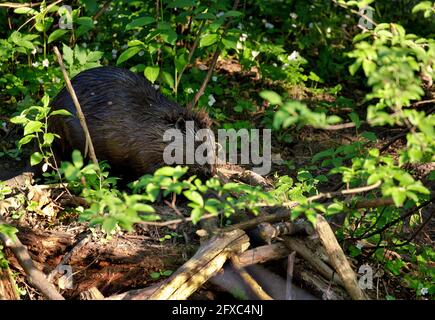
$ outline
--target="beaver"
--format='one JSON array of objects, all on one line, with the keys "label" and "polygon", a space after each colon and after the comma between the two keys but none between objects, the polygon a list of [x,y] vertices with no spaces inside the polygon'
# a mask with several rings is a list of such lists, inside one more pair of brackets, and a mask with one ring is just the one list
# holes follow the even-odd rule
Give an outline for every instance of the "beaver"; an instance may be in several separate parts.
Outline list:
[{"label": "beaver", "polygon": [[[151,173],[160,167],[167,165],[163,160],[163,154],[165,147],[171,142],[164,142],[163,135],[167,129],[180,129],[185,138],[188,120],[194,122],[194,132],[203,129],[210,129],[211,121],[207,113],[203,111],[196,111],[183,107],[167,98],[160,92],[144,77],[122,68],[105,66],[88,69],[75,76],[71,81],[86,119],[90,134],[98,161],[107,160],[114,172],[128,178],[137,178],[145,174]],[[51,104],[52,110],[66,109],[74,116],[52,116],[49,121],[49,131],[59,135],[61,139],[55,139],[53,146],[56,159],[64,159],[71,156],[71,152],[76,148],[84,154],[85,142],[85,137],[69,92],[64,87],[54,99]],[[215,174],[214,161],[209,161],[203,165],[195,163],[189,166],[189,174],[195,174],[201,177],[209,177]],[[205,142],[212,144],[210,151],[215,149],[213,140],[206,137]],[[214,157],[214,153],[206,156]]]}]

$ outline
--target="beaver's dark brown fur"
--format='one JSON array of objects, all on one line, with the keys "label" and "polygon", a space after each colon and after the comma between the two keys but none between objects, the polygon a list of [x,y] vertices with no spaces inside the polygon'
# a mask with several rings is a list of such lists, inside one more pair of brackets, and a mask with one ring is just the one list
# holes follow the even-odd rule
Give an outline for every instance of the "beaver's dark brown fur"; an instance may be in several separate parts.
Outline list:
[{"label": "beaver's dark brown fur", "polygon": [[[98,160],[107,160],[111,166],[117,173],[136,178],[147,173],[151,173],[158,168],[165,165],[162,155],[167,144],[163,140],[164,130],[176,128],[178,124],[191,120],[195,121],[195,130],[210,128],[211,122],[206,112],[198,112],[187,109],[169,100],[158,91],[143,77],[124,69],[112,67],[98,67],[82,72],[72,79],[72,83],[85,116]],[[84,152],[85,140],[84,135],[75,111],[74,105],[68,91],[64,88],[52,102],[52,109],[65,109],[73,113],[74,117],[52,117],[49,124],[49,130],[60,135],[62,139],[56,139],[54,147],[57,158],[69,157],[74,149]],[[214,165],[191,165],[189,172],[209,177],[214,171]]]}]

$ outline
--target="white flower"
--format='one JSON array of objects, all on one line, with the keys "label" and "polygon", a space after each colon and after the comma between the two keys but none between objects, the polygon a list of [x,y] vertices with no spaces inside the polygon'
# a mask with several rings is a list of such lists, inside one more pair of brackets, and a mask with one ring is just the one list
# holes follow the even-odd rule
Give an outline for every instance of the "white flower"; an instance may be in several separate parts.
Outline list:
[{"label": "white flower", "polygon": [[291,53],[292,54],[288,56],[288,60],[290,61],[294,61],[294,60],[298,59],[299,55],[300,54],[296,51],[294,51]]},{"label": "white flower", "polygon": [[143,50],[138,53],[139,56],[143,56],[144,55],[144,51]]},{"label": "white flower", "polygon": [[241,30],[243,29],[243,24],[241,23],[239,23],[237,27],[240,31]]},{"label": "white flower", "polygon": [[331,28],[329,26],[326,31],[328,32],[326,33],[331,33]]},{"label": "white flower", "polygon": [[99,46],[97,45],[96,45],[94,50],[97,51],[99,50]]},{"label": "white flower", "polygon": [[426,287],[423,288],[422,287],[420,291],[421,295],[425,295],[428,294],[428,288],[424,288]]},{"label": "white flower", "polygon": [[262,19],[262,22],[265,23],[267,22],[266,19]]},{"label": "white flower", "polygon": [[193,93],[194,92],[192,88],[188,87],[190,88],[187,88],[186,92],[189,94]]},{"label": "white flower", "polygon": [[296,24],[292,24],[292,27],[295,28],[298,26]]},{"label": "white flower", "polygon": [[290,17],[293,19],[297,19],[298,15],[296,13],[292,12],[291,14],[290,12]]},{"label": "white flower", "polygon": [[38,81],[41,85],[42,84],[44,83],[43,79],[39,78]]},{"label": "white flower", "polygon": [[113,49],[111,53],[112,53],[113,60],[114,59],[117,57],[117,52],[119,52],[115,49]]},{"label": "white flower", "polygon": [[221,17],[224,15],[224,12],[220,12],[216,14],[216,17],[220,18]]},{"label": "white flower", "polygon": [[268,38],[266,37],[264,37],[262,38],[263,42],[268,42]]},{"label": "white flower", "polygon": [[237,42],[236,48],[240,50],[244,49],[243,48],[243,46],[241,42]]},{"label": "white flower", "polygon": [[308,26],[310,29],[313,28],[313,24],[311,21]]},{"label": "white flower", "polygon": [[38,67],[39,66],[39,62],[35,61],[36,62],[32,63],[33,68],[34,67]]},{"label": "white flower", "polygon": [[155,85],[152,86],[157,90],[159,89],[159,85],[155,84]]},{"label": "white flower", "polygon": [[213,106],[216,101],[213,95],[210,94],[208,98],[208,104],[210,107]]},{"label": "white flower", "polygon": [[82,44],[83,48],[87,48],[87,43],[84,43]]},{"label": "white flower", "polygon": [[253,50],[251,53],[251,54],[254,59],[258,56],[260,52],[258,51]]},{"label": "white flower", "polygon": [[356,249],[357,247],[360,251],[364,246],[364,245],[362,241],[358,241],[356,245]]},{"label": "white flower", "polygon": [[217,81],[217,76],[212,76],[212,81],[215,82]]},{"label": "white flower", "polygon": [[346,14],[345,17],[346,19],[350,19],[351,16],[348,14]]},{"label": "white flower", "polygon": [[273,29],[274,27],[274,25],[270,23],[266,22],[265,25],[266,28],[269,29]]},{"label": "white flower", "polygon": [[43,67],[44,67],[48,68],[49,64],[49,60],[48,59],[44,59],[42,63]]},{"label": "white flower", "polygon": [[94,20],[93,23],[95,25],[99,22],[96,20]]},{"label": "white flower", "polygon": [[275,67],[277,67],[277,64],[275,63],[271,64]]},{"label": "white flower", "polygon": [[242,34],[239,39],[241,42],[247,41],[246,40],[248,36],[246,33],[242,33]]},{"label": "white flower", "polygon": [[34,55],[37,53],[37,49],[35,48],[34,48],[31,53]]},{"label": "white flower", "polygon": [[6,128],[7,124],[6,122],[2,122],[2,127],[5,128]]}]

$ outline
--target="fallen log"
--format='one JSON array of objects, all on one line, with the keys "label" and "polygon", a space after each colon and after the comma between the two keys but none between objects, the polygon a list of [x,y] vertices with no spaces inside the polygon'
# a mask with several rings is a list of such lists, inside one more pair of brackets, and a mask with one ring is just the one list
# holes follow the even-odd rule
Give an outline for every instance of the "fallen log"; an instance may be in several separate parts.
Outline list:
[{"label": "fallen log", "polygon": [[175,272],[168,280],[165,284],[161,285],[149,298],[151,300],[182,300],[186,299],[203,284],[210,278],[220,270],[227,259],[246,250],[249,246],[249,237],[241,230],[236,230],[221,235],[215,236],[201,246],[195,255]]},{"label": "fallen log", "polygon": [[344,286],[351,297],[355,300],[364,300],[368,299],[364,292],[361,289],[358,284],[357,278],[355,273],[350,266],[350,265],[330,226],[323,216],[319,214],[317,215],[316,230],[324,247],[329,257],[331,264],[337,272],[342,281]]}]

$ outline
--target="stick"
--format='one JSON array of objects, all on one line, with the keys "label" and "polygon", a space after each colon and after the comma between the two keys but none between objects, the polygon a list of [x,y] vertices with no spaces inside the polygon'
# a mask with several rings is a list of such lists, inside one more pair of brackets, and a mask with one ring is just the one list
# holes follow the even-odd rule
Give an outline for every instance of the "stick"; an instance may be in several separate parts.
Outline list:
[{"label": "stick", "polygon": [[[221,52],[221,50],[219,46],[218,45],[211,61],[209,69],[203,82],[202,83],[200,88],[195,95],[193,100],[189,103],[187,107],[188,109],[192,109],[197,103],[199,99],[204,93],[206,87],[212,75],[217,61]],[[228,27],[231,23],[233,18],[229,18],[228,22],[227,23],[224,28],[223,35],[225,34]],[[239,0],[234,0],[233,10],[235,10],[239,4]]]},{"label": "stick", "polygon": [[244,252],[238,256],[241,266],[245,267],[250,265],[259,264],[272,260],[277,260],[283,258],[289,254],[289,248],[283,244],[278,242],[270,245],[266,245],[258,247],[248,250]]},{"label": "stick", "polygon": [[[58,292],[53,284],[49,283],[44,273],[37,269],[32,259],[31,258],[27,249],[20,241],[15,235],[14,239],[9,237],[2,233],[0,233],[0,240],[4,243],[5,247],[8,247],[13,253],[27,276],[27,278],[31,285],[38,289],[44,296],[50,300],[64,300],[64,297]],[[0,216],[0,224],[6,224],[6,221]]]},{"label": "stick", "polygon": [[288,256],[287,274],[286,285],[286,300],[294,300],[293,288],[292,284],[293,278],[293,273],[295,258],[296,252],[294,251],[289,255]]},{"label": "stick", "polygon": [[151,300],[185,300],[203,284],[220,270],[228,258],[235,254],[238,254],[246,250],[249,246],[249,237],[241,230],[235,230],[235,231],[211,238],[209,241],[202,245],[195,255],[182,266],[169,278],[167,282],[157,289],[149,298]]},{"label": "stick", "polygon": [[78,118],[83,129],[86,138],[85,155],[86,155],[89,147],[90,157],[94,164],[99,168],[98,160],[97,159],[94,148],[88,128],[86,122],[85,117],[83,113],[77,97],[73,87],[69,78],[61,55],[56,45],[54,48],[54,52],[56,55],[62,72],[64,77],[67,89],[70,94],[74,104],[76,108]]},{"label": "stick", "polygon": [[359,288],[357,278],[355,273],[352,269],[342,249],[338,243],[333,231],[328,223],[322,215],[318,214],[317,216],[316,229],[322,243],[325,248],[330,260],[330,262],[339,275],[343,283],[345,288],[351,297],[355,300],[366,300],[367,298],[363,291]]},{"label": "stick", "polygon": [[295,251],[303,258],[318,272],[324,277],[329,280],[331,280],[340,285],[344,286],[343,282],[340,279],[335,273],[333,269],[331,268],[315,254],[300,240],[295,238],[289,237],[283,237],[284,243],[290,249]]},{"label": "stick", "polygon": [[237,256],[233,256],[231,259],[231,262],[233,266],[236,271],[240,276],[244,282],[260,300],[273,300],[261,287],[252,277],[241,265]]}]

